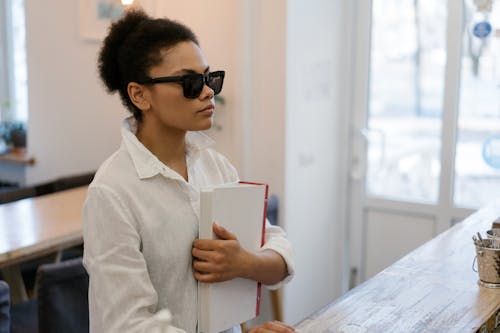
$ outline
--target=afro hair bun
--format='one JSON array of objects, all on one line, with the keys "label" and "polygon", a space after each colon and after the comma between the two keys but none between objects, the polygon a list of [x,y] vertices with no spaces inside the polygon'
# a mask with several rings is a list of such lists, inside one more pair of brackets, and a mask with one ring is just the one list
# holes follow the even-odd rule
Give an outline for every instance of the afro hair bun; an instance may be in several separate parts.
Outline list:
[{"label": "afro hair bun", "polygon": [[130,10],[121,19],[111,24],[107,36],[104,41],[98,57],[98,64],[99,74],[109,93],[114,92],[120,89],[123,83],[118,59],[121,46],[124,44],[128,36],[138,28],[142,22],[146,22],[152,19],[143,10]]}]

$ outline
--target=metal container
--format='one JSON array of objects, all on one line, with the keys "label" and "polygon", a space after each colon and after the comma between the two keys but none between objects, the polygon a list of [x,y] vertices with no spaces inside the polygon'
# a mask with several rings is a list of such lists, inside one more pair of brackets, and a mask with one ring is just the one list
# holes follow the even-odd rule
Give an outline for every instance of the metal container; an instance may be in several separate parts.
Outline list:
[{"label": "metal container", "polygon": [[486,239],[481,242],[481,245],[476,245],[476,251],[480,284],[487,287],[500,288],[500,249],[492,248],[492,239]]},{"label": "metal container", "polygon": [[493,247],[496,248],[500,248],[500,228],[495,228],[491,229],[486,231],[486,232],[488,239],[492,239],[493,241]]},{"label": "metal container", "polygon": [[500,228],[494,228],[486,231],[488,238],[493,238],[497,237],[500,238]]}]

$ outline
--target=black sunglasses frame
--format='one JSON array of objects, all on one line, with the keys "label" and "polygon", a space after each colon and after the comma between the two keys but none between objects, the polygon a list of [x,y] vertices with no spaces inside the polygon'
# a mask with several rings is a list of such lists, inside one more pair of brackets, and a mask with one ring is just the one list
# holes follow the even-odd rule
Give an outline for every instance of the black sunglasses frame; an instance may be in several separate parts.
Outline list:
[{"label": "black sunglasses frame", "polygon": [[[181,76],[160,77],[154,78],[149,78],[146,80],[137,83],[144,84],[173,83],[178,83],[182,85],[183,89],[183,94],[185,98],[191,99],[198,98],[203,90],[204,85],[206,85],[214,91],[214,96],[221,92],[225,75],[225,71],[214,71],[216,72],[211,72],[206,75],[198,73],[188,74]],[[215,86],[211,85],[211,79],[218,78],[220,79],[220,85],[218,82]],[[193,80],[194,81],[199,84],[192,84]],[[196,89],[192,88],[196,86]],[[202,84],[198,83],[202,82]]]}]

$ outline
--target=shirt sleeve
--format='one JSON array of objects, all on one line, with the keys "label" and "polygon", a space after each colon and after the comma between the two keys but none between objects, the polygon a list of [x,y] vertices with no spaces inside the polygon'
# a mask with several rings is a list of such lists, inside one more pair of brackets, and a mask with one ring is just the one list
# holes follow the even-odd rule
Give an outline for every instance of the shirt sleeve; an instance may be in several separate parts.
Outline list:
[{"label": "shirt sleeve", "polygon": [[102,186],[90,186],[83,213],[84,257],[84,265],[89,275],[89,308],[90,332],[148,332],[185,333],[185,331],[170,325],[171,321],[171,313],[166,309],[157,311],[158,296],[149,277],[145,260],[141,252],[141,241],[138,228],[134,223],[133,215],[113,190]]},{"label": "shirt sleeve", "polygon": [[271,290],[279,289],[281,287],[292,279],[295,273],[295,263],[293,250],[292,246],[290,242],[286,237],[286,233],[281,227],[273,225],[266,219],[265,242],[263,246],[261,247],[261,251],[268,249],[270,249],[276,252],[281,255],[285,262],[287,267],[288,274],[285,279],[278,283],[273,285],[266,285],[267,288]]}]

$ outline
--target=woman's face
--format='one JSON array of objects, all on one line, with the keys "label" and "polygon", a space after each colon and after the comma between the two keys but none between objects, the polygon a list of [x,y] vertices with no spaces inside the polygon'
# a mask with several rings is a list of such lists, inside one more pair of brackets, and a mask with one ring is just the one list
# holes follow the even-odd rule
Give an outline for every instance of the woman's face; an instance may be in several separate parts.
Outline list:
[{"label": "woman's face", "polygon": [[[152,120],[158,124],[161,128],[166,129],[186,131],[197,131],[211,128],[214,109],[214,91],[205,84],[201,93],[197,98],[189,99],[184,97],[182,85],[180,83],[170,82],[147,85],[147,93],[150,105],[150,109],[143,112],[144,120]],[[163,61],[158,65],[150,69],[149,76],[154,78],[158,77],[179,76],[196,73],[208,74],[209,68],[207,63],[199,47],[194,42],[182,42],[166,50],[161,51]]]}]

